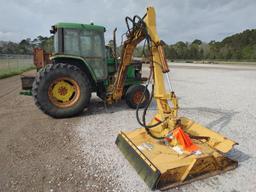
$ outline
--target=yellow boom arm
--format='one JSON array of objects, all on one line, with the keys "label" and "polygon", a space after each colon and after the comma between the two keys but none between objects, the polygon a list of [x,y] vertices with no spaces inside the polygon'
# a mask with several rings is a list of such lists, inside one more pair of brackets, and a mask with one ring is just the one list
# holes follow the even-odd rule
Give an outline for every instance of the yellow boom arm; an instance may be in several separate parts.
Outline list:
[{"label": "yellow boom arm", "polygon": [[[155,127],[152,131],[153,132],[155,131],[156,136],[160,137],[167,133],[161,131],[165,128],[163,127],[168,127],[168,123],[172,125],[176,124],[178,109],[178,103],[175,94],[171,89],[169,77],[169,69],[168,64],[165,57],[163,46],[158,35],[156,28],[156,20],[155,11],[153,7],[148,7],[147,12],[144,18],[142,23],[130,30],[128,34],[122,50],[121,61],[113,84],[109,86],[108,90],[107,101],[110,104],[116,101],[120,100],[123,94],[123,90],[126,72],[127,68],[131,63],[133,52],[136,47],[140,42],[146,38],[150,40],[151,66],[153,71],[154,89],[154,98],[157,103],[158,112],[155,117],[149,125],[153,125],[159,122],[165,122],[160,125]],[[167,92],[165,85],[165,76],[169,86],[169,90]]]},{"label": "yellow boom arm", "polygon": [[[164,74],[167,78],[169,84],[170,83],[168,74],[169,68],[165,57],[164,50],[159,37],[156,30],[156,26],[155,11],[153,7],[148,7],[146,15],[144,19],[145,27],[146,31],[142,28],[136,27],[130,31],[127,36],[127,40],[125,42],[122,50],[121,61],[113,84],[109,86],[108,90],[108,94],[107,101],[109,104],[114,102],[120,100],[122,96],[126,72],[127,68],[131,63],[133,52],[137,45],[142,41],[148,36],[151,41],[152,46],[150,51],[152,55],[151,66],[153,67],[154,81],[155,86],[154,93],[154,98],[156,99],[160,117],[162,121],[166,118],[166,115],[170,116],[170,114],[175,117],[177,116],[177,112],[178,106],[176,97],[174,92],[167,92],[165,88]],[[171,109],[168,103],[168,99],[173,103],[173,107]]]}]

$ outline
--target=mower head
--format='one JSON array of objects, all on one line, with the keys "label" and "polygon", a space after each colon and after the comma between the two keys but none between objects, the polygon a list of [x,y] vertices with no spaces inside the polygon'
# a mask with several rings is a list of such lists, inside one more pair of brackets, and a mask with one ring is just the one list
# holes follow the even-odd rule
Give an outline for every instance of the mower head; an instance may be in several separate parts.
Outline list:
[{"label": "mower head", "polygon": [[145,129],[141,128],[128,132],[121,132],[116,139],[116,143],[118,147],[130,163],[136,170],[137,172],[151,189],[157,189],[164,190],[192,182],[193,181],[205,178],[219,174],[232,169],[236,168],[238,164],[237,161],[227,158],[224,154],[231,150],[236,143],[229,139],[186,118],[182,117],[181,122],[183,126],[183,130],[192,140],[193,144],[197,146],[197,150],[193,152],[192,151],[184,150],[184,146],[181,146],[178,142],[175,146],[167,145],[162,141],[157,140],[148,135]]}]

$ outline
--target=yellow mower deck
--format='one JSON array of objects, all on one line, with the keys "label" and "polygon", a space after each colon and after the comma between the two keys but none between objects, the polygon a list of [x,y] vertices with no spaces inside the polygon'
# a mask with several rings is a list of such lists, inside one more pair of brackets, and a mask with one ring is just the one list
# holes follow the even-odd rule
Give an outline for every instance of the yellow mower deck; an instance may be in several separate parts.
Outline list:
[{"label": "yellow mower deck", "polygon": [[222,154],[229,152],[236,143],[229,139],[186,118],[182,117],[181,121],[184,126],[184,131],[191,136],[196,136],[209,137],[209,139],[192,139],[194,144],[198,146],[202,154],[192,154],[183,150],[183,154],[178,153],[172,148],[173,146],[166,145],[151,137],[147,134],[144,128],[140,128],[129,132],[122,132],[117,136],[116,144],[128,160],[151,189],[158,189],[163,190],[185,184],[200,179],[205,178],[236,168],[238,164],[237,162],[226,157]]}]

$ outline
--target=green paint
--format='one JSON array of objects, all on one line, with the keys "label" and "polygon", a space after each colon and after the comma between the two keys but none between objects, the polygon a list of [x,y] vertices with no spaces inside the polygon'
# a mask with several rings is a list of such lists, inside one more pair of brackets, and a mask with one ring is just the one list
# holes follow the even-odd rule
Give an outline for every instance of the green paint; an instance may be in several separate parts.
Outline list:
[{"label": "green paint", "polygon": [[60,54],[56,54],[51,57],[49,58],[52,60],[56,60],[65,58],[66,59],[70,58],[71,59],[75,59],[79,60],[87,67],[91,74],[94,81],[96,82],[97,80],[96,76],[93,70],[90,65],[86,62],[86,60],[82,57],[71,55]]},{"label": "green paint", "polygon": [[54,25],[57,28],[66,28],[73,29],[88,30],[92,30],[101,32],[105,32],[106,31],[105,27],[99,25],[89,24],[73,23],[64,23],[60,22],[62,23],[58,23]]},{"label": "green paint", "polygon": [[20,95],[31,96],[32,96],[32,90],[22,90],[21,92],[20,90]]}]

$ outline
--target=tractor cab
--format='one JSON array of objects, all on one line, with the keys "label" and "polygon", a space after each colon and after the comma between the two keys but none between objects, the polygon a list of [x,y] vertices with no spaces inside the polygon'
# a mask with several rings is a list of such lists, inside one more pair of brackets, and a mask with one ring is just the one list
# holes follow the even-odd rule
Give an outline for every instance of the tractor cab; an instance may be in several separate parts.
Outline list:
[{"label": "tractor cab", "polygon": [[92,24],[63,23],[59,23],[53,26],[50,32],[54,34],[54,54],[53,59],[63,57],[67,58],[68,57],[81,60],[86,64],[88,68],[93,74],[96,80],[96,81],[103,80],[107,79],[108,75],[108,71],[106,59],[105,44],[104,37],[105,27]]}]

